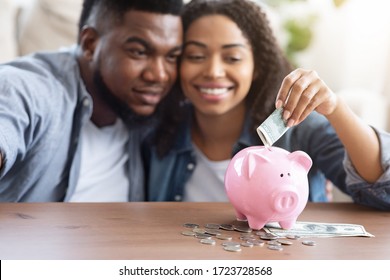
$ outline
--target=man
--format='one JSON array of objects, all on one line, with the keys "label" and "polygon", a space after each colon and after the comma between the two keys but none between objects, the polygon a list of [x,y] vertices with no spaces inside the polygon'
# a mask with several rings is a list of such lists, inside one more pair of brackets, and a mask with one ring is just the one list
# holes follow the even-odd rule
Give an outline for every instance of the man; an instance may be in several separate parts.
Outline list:
[{"label": "man", "polygon": [[135,201],[144,199],[142,163],[139,152],[139,144],[149,125],[148,119],[154,114],[161,99],[168,94],[176,79],[176,63],[181,51],[182,31],[180,16],[182,0],[159,0],[85,0],[80,18],[78,44],[72,49],[49,53],[39,53],[21,58],[0,66],[0,201],[21,202],[69,201]]}]

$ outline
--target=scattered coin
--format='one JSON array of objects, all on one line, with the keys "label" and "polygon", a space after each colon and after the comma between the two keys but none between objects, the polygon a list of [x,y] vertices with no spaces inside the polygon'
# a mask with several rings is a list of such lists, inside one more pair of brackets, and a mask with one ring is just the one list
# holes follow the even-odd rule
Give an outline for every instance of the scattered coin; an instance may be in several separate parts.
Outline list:
[{"label": "scattered coin", "polygon": [[219,235],[223,234],[220,232],[222,231],[220,231],[217,229],[207,229],[206,228],[205,233],[216,236]]},{"label": "scattered coin", "polygon": [[229,231],[233,231],[234,230],[234,226],[230,224],[221,224],[220,226],[220,230],[221,229]]},{"label": "scattered coin", "polygon": [[267,248],[271,250],[282,251],[283,249],[281,245],[268,245]]},{"label": "scattered coin", "polygon": [[234,229],[235,230],[240,232],[244,232],[248,233],[252,232],[252,229],[248,227],[242,226],[236,226],[235,224]]},{"label": "scattered coin", "polygon": [[212,237],[212,236],[207,234],[197,233],[195,236],[196,238],[201,239],[211,239]]},{"label": "scattered coin", "polygon": [[252,247],[255,245],[253,243],[249,241],[246,241],[239,244],[242,246],[245,247]]},{"label": "scattered coin", "polygon": [[191,231],[182,231],[181,234],[187,236],[194,236],[197,234],[195,232]]},{"label": "scattered coin", "polygon": [[183,226],[187,228],[197,228],[200,226],[198,224],[192,223],[185,223]]},{"label": "scattered coin", "polygon": [[222,235],[217,235],[216,238],[222,240],[232,240],[233,237],[228,235],[220,234]]},{"label": "scattered coin", "polygon": [[232,252],[240,252],[242,250],[241,247],[231,246],[224,246],[224,248],[223,246],[224,250]]},{"label": "scattered coin", "polygon": [[302,241],[303,246],[304,245],[311,246],[315,246],[316,244],[316,242],[312,240],[304,240],[306,241]]},{"label": "scattered coin", "polygon": [[215,223],[209,223],[205,225],[205,228],[210,229],[219,229],[220,227],[220,225]]},{"label": "scattered coin", "polygon": [[200,239],[200,243],[210,245],[215,245],[216,243],[216,241],[212,239]]},{"label": "scattered coin", "polygon": [[201,228],[193,228],[192,232],[193,230],[193,232],[202,234],[206,233],[206,230]]},{"label": "scattered coin", "polygon": [[296,240],[301,238],[301,236],[297,235],[286,235],[286,238]]},{"label": "scattered coin", "polygon": [[259,240],[253,240],[255,241],[251,241],[254,245],[255,246],[264,246],[265,243],[263,241]]},{"label": "scattered coin", "polygon": [[260,236],[260,239],[265,240],[275,240],[279,238],[275,236],[268,236],[262,235],[264,236]]},{"label": "scattered coin", "polygon": [[236,242],[233,242],[229,241],[231,242],[227,241],[229,242],[224,242],[223,241],[222,246],[227,247],[225,246],[234,247],[240,247],[240,243]]},{"label": "scattered coin", "polygon": [[294,243],[288,240],[279,239],[276,241],[282,245],[291,245]]},{"label": "scattered coin", "polygon": [[259,240],[251,237],[239,237],[240,240],[245,241],[252,241]]}]

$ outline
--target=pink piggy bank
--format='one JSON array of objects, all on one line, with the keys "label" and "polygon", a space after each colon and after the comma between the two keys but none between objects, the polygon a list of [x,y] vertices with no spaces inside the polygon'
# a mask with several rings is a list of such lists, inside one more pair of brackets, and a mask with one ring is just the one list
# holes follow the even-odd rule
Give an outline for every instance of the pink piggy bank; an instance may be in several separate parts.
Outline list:
[{"label": "pink piggy bank", "polygon": [[275,147],[253,146],[242,150],[234,156],[229,164],[225,176],[225,188],[229,199],[236,211],[237,220],[247,220],[249,225],[253,229],[262,229],[267,222],[278,222],[281,227],[285,229],[289,229],[293,227],[298,217],[307,204],[309,191],[307,174],[312,165],[312,160],[304,151],[296,151],[291,153],[283,149]]}]

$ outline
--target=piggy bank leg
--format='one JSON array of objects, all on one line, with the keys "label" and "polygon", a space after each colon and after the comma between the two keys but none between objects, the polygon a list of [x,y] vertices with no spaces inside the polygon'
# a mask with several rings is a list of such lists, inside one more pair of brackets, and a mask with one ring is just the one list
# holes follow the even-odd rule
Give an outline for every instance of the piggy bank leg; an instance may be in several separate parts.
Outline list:
[{"label": "piggy bank leg", "polygon": [[280,224],[281,228],[286,229],[290,229],[295,225],[296,219],[292,219],[294,220],[283,221],[279,221],[279,226]]},{"label": "piggy bank leg", "polygon": [[264,227],[266,223],[266,221],[260,220],[258,218],[248,217],[248,224],[251,229],[258,230],[262,229]]},{"label": "piggy bank leg", "polygon": [[237,221],[247,221],[247,217],[243,214],[240,212],[236,210],[235,209],[236,217]]}]

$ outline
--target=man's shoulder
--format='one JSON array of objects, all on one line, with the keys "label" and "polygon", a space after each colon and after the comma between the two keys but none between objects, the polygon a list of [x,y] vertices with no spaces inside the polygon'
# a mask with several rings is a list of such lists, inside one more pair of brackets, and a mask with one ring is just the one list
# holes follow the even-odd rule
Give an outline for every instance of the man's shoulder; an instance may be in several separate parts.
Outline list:
[{"label": "man's shoulder", "polygon": [[68,49],[67,51],[47,52],[40,52],[17,58],[7,63],[0,64],[0,88],[4,89],[19,88],[24,90],[29,89],[51,89],[59,87],[73,87],[77,86],[78,80],[78,65],[75,57]]}]

